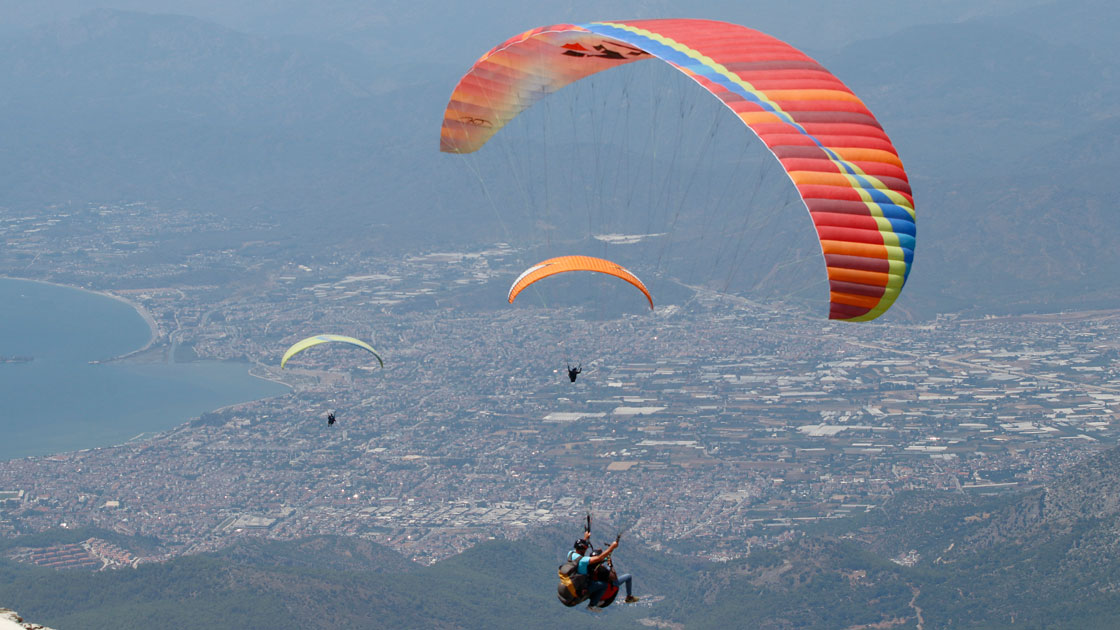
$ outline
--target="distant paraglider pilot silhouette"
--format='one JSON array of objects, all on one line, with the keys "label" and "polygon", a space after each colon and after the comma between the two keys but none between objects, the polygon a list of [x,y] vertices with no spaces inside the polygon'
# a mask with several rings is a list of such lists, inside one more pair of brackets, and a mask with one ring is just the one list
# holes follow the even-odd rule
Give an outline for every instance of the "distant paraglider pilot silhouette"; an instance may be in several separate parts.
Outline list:
[{"label": "distant paraglider pilot silhouette", "polygon": [[327,418],[327,422],[328,426],[332,426],[336,422],[336,418],[333,412],[329,412]]},{"label": "distant paraglider pilot silhouette", "polygon": [[569,363],[567,365],[567,371],[571,382],[575,382],[579,374],[582,372],[581,368],[581,364],[576,367],[578,368],[571,368]]}]

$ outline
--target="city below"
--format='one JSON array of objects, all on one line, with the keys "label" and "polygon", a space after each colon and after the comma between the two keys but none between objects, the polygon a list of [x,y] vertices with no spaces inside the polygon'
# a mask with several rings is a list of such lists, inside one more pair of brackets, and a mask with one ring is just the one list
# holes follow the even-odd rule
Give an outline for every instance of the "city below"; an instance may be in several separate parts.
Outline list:
[{"label": "city below", "polygon": [[[586,510],[652,545],[717,560],[745,556],[753,546],[787,540],[808,524],[877,508],[900,492],[995,493],[1034,488],[1115,441],[1120,413],[1120,312],[1094,312],[968,319],[947,315],[922,323],[834,324],[798,305],[756,302],[694,286],[685,301],[602,319],[583,306],[506,305],[503,291],[524,261],[510,244],[493,243],[462,251],[426,251],[403,256],[338,253],[330,262],[274,252],[266,240],[202,248],[187,261],[156,262],[161,240],[185,233],[236,234],[247,226],[132,204],[52,211],[50,220],[0,214],[0,274],[107,291],[141,307],[158,332],[151,346],[122,360],[206,359],[245,361],[255,375],[289,384],[288,395],[219,409],[174,429],[110,447],[0,462],[0,536],[90,526],[159,540],[158,551],[126,550],[100,539],[46,549],[17,549],[13,558],[46,566],[117,567],[223,548],[242,536],[291,539],[324,534],[366,537],[428,564],[492,537],[514,538],[535,527],[561,525],[577,532]],[[289,343],[320,331],[368,338],[386,360],[382,371],[361,352],[326,346],[307,351],[281,372],[278,358]],[[572,384],[564,372],[565,362],[582,362],[583,374]]]}]

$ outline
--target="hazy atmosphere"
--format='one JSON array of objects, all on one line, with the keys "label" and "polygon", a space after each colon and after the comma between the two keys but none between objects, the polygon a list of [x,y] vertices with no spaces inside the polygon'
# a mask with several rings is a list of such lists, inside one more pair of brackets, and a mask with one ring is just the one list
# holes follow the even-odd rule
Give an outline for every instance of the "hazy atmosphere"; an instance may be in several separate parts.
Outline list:
[{"label": "hazy atmosphere", "polygon": [[[1118,612],[1116,542],[1120,537],[1120,234],[1120,86],[1120,10],[1104,0],[778,3],[627,1],[604,3],[224,2],[0,2],[0,435],[0,605],[17,624],[70,628],[372,628],[559,628],[587,622],[613,628],[1112,628]],[[591,547],[569,577],[555,569],[589,525]]]}]

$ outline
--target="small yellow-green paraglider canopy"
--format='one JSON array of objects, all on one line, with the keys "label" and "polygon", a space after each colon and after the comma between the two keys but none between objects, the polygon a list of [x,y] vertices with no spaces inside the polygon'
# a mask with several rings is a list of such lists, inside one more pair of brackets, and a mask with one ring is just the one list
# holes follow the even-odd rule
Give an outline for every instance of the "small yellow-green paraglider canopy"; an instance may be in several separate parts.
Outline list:
[{"label": "small yellow-green paraglider canopy", "polygon": [[366,350],[372,354],[378,360],[380,367],[384,368],[384,363],[375,349],[365,342],[355,338],[343,335],[329,334],[320,334],[301,340],[290,347],[284,354],[281,361],[281,368],[283,368],[288,360],[293,356],[306,349],[323,343],[334,342],[346,343]]}]

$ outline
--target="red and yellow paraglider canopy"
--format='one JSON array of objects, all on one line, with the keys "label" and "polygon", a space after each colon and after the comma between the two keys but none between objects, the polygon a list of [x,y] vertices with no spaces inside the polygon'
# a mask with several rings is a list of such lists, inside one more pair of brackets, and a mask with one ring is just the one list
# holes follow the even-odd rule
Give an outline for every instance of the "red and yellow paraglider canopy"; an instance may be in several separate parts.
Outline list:
[{"label": "red and yellow paraglider canopy", "polygon": [[464,154],[478,150],[509,121],[542,98],[575,81],[607,69],[643,59],[660,59],[689,76],[729,107],[768,147],[795,185],[816,226],[830,281],[830,319],[868,321],[884,313],[899,295],[910,270],[915,242],[915,210],[907,175],[889,137],[861,100],[828,70],[797,49],[764,33],[729,23],[688,18],[550,25],[514,36],[481,57],[456,86],[446,110],[441,133],[441,151]]}]

